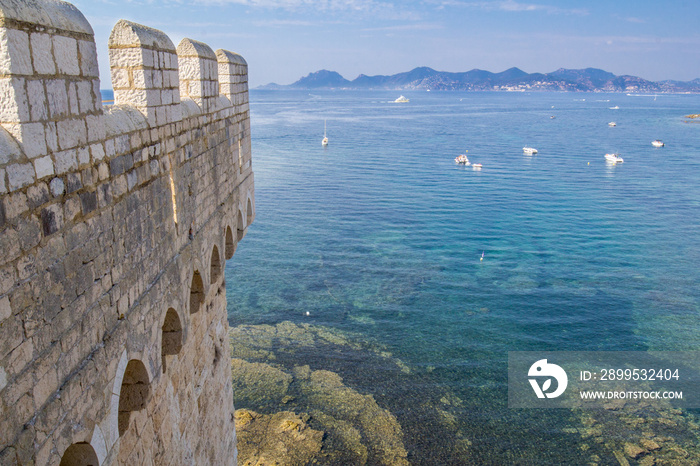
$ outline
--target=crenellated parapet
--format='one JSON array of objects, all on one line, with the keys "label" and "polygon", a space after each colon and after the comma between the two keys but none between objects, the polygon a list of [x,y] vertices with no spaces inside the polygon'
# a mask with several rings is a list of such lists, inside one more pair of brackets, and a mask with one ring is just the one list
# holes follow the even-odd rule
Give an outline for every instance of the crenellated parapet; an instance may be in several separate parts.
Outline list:
[{"label": "crenellated parapet", "polygon": [[86,458],[96,464],[235,464],[235,440],[228,343],[224,267],[255,216],[246,61],[239,55],[186,38],[176,47],[164,32],[120,19],[113,29],[108,46],[115,105],[102,106],[95,42],[91,26],[73,5],[59,0],[0,0],[0,251],[0,426],[0,464],[78,464]]},{"label": "crenellated parapet", "polygon": [[124,20],[119,20],[110,35],[108,44],[112,83],[116,105],[130,105],[140,110],[147,118],[150,126],[159,126],[181,120],[178,72],[178,59],[174,45],[169,38],[161,31]]}]

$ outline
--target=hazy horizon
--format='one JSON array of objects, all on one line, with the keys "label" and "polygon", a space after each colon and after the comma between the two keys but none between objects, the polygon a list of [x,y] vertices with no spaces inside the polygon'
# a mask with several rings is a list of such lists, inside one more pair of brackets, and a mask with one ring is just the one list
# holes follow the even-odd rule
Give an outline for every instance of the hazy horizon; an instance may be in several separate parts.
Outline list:
[{"label": "hazy horizon", "polygon": [[289,84],[312,72],[323,69],[335,71],[350,80],[359,75],[391,75],[424,66],[440,71],[457,72],[479,69],[497,72],[516,67],[528,73],[547,73],[562,68],[572,69],[599,68],[617,75],[631,75],[652,81],[672,80],[689,81],[700,77],[700,34],[696,29],[700,13],[700,4],[681,1],[664,2],[600,1],[581,2],[544,0],[531,2],[510,0],[494,1],[426,0],[401,2],[377,0],[158,0],[78,0],[74,2],[94,28],[103,89],[110,87],[107,41],[113,25],[122,18],[163,30],[176,45],[184,36],[205,42],[214,49],[222,48],[239,53],[248,61],[251,88],[270,83]]},{"label": "hazy horizon", "polygon": [[[391,75],[372,75],[365,73],[361,73],[353,77],[346,76],[341,73],[337,73],[343,78],[351,82],[362,76],[370,77],[387,76],[394,76],[398,74],[407,73],[420,68],[426,68],[426,66],[419,66],[413,68],[394,73]],[[489,72],[496,74],[508,71],[512,69],[519,69],[525,71],[518,67],[511,67],[501,70],[487,70],[475,68],[464,70],[459,70],[455,71],[451,70],[438,70],[427,67],[438,73],[463,73],[477,70]],[[318,69],[320,70],[311,71],[305,75],[301,76],[292,83],[278,83],[272,82],[262,84],[256,87],[265,86],[269,84],[284,85],[290,85],[302,79],[307,78],[317,73],[326,72],[334,73],[336,70],[324,69]],[[528,74],[540,73],[541,74],[550,74],[565,68],[560,67],[556,69],[545,71],[540,70],[528,72]],[[577,69],[575,70],[594,69],[599,69],[594,67],[588,67]],[[609,70],[604,70],[600,70],[606,72]],[[619,77],[624,75],[615,75]],[[574,69],[566,69],[570,71]],[[673,80],[677,82],[681,80]],[[687,81],[694,81],[692,79]]]}]

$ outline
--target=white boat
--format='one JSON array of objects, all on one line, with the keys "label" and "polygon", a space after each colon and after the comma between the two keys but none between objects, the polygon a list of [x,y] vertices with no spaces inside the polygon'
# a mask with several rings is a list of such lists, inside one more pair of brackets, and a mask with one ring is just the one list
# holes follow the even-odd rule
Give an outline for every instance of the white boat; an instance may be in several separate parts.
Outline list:
[{"label": "white boat", "polygon": [[474,169],[478,169],[482,168],[482,164],[478,163],[474,164],[472,164],[472,166]]},{"label": "white boat", "polygon": [[466,154],[462,154],[455,158],[455,162],[458,164],[462,164],[466,166],[467,166],[471,165]]},{"label": "white boat", "polygon": [[615,127],[616,126],[616,122],[610,122],[609,121],[608,126],[612,127]]},{"label": "white boat", "polygon": [[612,153],[608,154],[605,154],[605,157],[606,161],[613,163],[620,163],[624,162],[623,158],[622,158],[616,153]]},{"label": "white boat", "polygon": [[652,145],[655,147],[664,147],[665,145],[662,141],[657,139],[657,140],[652,141]]},{"label": "white boat", "polygon": [[524,147],[523,150],[524,154],[531,155],[536,154],[538,153],[537,149],[529,147]]},{"label": "white boat", "polygon": [[401,95],[393,102],[398,103],[405,103],[409,102],[409,99],[405,97],[402,95]]},{"label": "white boat", "polygon": [[615,107],[610,107],[610,109],[615,110],[619,109],[621,107],[617,106],[613,106]]},{"label": "white boat", "polygon": [[322,140],[322,146],[327,146],[329,141],[326,134],[326,121],[324,118],[324,136]]}]

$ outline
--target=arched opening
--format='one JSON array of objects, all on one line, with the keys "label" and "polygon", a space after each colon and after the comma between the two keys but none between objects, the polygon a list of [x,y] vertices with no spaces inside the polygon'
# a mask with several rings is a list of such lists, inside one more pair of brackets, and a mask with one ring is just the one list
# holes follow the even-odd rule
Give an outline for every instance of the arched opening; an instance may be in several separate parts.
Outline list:
[{"label": "arched opening", "polygon": [[147,371],[143,363],[138,360],[130,360],[127,365],[123,377],[119,396],[118,419],[118,426],[119,436],[123,435],[129,427],[131,412],[135,411],[139,411],[145,408],[150,394],[150,384]]},{"label": "arched opening", "polygon": [[225,257],[227,261],[232,258],[234,254],[235,250],[235,245],[231,227],[227,226],[225,237]]},{"label": "arched opening", "polygon": [[250,198],[248,198],[247,203],[247,225],[251,224],[253,219],[253,215],[252,202]]},{"label": "arched opening", "polygon": [[195,270],[192,280],[190,292],[190,314],[197,313],[201,308],[204,301],[204,287],[202,279],[200,273]]},{"label": "arched opening", "polygon": [[237,219],[237,238],[239,242],[243,237],[244,238],[246,225],[244,225],[242,214],[242,213],[239,209]]},{"label": "arched opening", "polygon": [[81,442],[70,445],[61,458],[60,466],[99,466],[99,461],[95,451],[89,443],[85,442]]},{"label": "arched opening", "polygon": [[167,356],[175,355],[179,353],[182,347],[182,328],[179,316],[175,310],[171,308],[166,312],[166,314],[162,328],[162,369],[164,374],[166,371]]},{"label": "arched opening", "polygon": [[217,281],[218,281],[221,276],[221,270],[222,270],[220,258],[217,246],[215,245],[212,250],[211,258],[210,273],[210,281],[213,285]]}]

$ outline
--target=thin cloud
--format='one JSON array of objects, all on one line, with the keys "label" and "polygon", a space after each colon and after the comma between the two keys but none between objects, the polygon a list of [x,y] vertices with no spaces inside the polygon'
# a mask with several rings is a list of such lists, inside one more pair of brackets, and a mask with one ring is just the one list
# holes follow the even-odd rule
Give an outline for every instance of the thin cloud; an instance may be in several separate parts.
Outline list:
[{"label": "thin cloud", "polygon": [[291,26],[295,26],[306,27],[313,26],[317,25],[317,23],[301,20],[265,20],[263,21],[254,21],[253,24],[257,27],[271,27],[275,28]]},{"label": "thin cloud", "polygon": [[534,12],[538,11],[550,14],[559,14],[585,16],[589,14],[588,9],[569,9],[548,5],[533,3],[525,3],[512,0],[492,1],[472,2],[456,0],[433,0],[428,3],[437,4],[439,9],[443,9],[447,7],[463,7],[480,9],[486,11],[499,11],[515,13],[524,12]]},{"label": "thin cloud", "polygon": [[519,3],[511,0],[498,3],[496,8],[503,11],[513,12],[530,11],[542,10],[546,8],[540,5]]},{"label": "thin cloud", "polygon": [[435,23],[416,23],[412,24],[408,24],[371,28],[365,28],[361,30],[367,32],[384,31],[394,31],[392,32],[400,31],[431,30],[444,29],[444,25]]},{"label": "thin cloud", "polygon": [[393,4],[371,0],[194,0],[194,3],[207,4],[234,4],[271,9],[278,9],[293,10],[307,8],[312,8],[321,11],[370,11],[381,5],[389,5],[393,7]]},{"label": "thin cloud", "polygon": [[642,24],[646,24],[647,21],[641,18],[633,17],[628,17],[626,18],[622,18],[626,21],[631,23]]},{"label": "thin cloud", "polygon": [[[635,35],[586,35],[574,34],[570,35],[539,32],[533,32],[529,37],[538,39],[544,42],[569,43],[580,43],[594,45],[606,44],[611,45],[644,46],[656,46],[664,44],[669,44],[679,46],[697,46],[700,50],[700,35],[664,37]],[[514,36],[503,36],[511,40],[516,40],[522,36],[512,35]]]},{"label": "thin cloud", "polygon": [[419,20],[420,16],[417,11],[408,8],[403,4],[396,4],[390,1],[374,0],[190,0],[191,3],[203,5],[239,5],[245,7],[272,10],[282,10],[293,12],[356,15],[363,17],[378,18],[386,20]]}]

